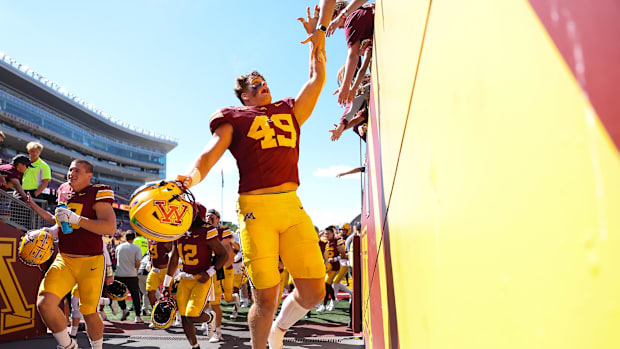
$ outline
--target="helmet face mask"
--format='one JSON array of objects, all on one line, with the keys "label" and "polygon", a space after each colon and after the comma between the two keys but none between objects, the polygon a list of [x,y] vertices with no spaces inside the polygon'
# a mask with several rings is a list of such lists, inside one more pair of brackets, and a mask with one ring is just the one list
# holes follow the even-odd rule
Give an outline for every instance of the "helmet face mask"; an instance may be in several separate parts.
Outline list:
[{"label": "helmet face mask", "polygon": [[151,312],[151,319],[154,326],[158,328],[165,329],[170,327],[175,318],[177,308],[176,303],[173,298],[162,298],[156,303]]},{"label": "helmet face mask", "polygon": [[105,286],[103,292],[104,297],[110,298],[112,300],[121,301],[127,298],[129,292],[127,286],[123,283],[115,279],[111,284]]},{"label": "helmet face mask", "polygon": [[37,266],[47,261],[52,255],[54,251],[54,241],[52,234],[44,230],[33,230],[26,233],[20,240],[18,254],[21,261],[25,264],[31,266]]},{"label": "helmet face mask", "polygon": [[146,184],[136,190],[132,195],[130,202],[130,210],[129,215],[132,228],[148,239],[156,241],[165,242],[176,240],[189,229],[194,219],[195,211],[193,194],[176,182],[172,182],[160,181]]}]

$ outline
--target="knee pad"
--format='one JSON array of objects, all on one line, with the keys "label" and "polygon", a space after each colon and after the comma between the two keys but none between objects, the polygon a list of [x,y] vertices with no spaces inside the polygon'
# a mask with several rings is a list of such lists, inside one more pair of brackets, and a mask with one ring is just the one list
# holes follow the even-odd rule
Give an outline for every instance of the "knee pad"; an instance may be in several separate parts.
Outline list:
[{"label": "knee pad", "polygon": [[79,309],[79,297],[71,297],[71,317],[74,318],[80,318],[83,316],[82,315]]}]

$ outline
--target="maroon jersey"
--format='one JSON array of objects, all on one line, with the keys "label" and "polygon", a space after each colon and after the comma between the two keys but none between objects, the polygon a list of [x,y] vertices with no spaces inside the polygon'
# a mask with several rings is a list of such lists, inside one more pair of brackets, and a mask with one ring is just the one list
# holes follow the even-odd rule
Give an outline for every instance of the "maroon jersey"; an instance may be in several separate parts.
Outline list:
[{"label": "maroon jersey", "polygon": [[[93,207],[96,203],[103,202],[111,205],[114,200],[114,194],[110,187],[106,185],[97,184],[88,186],[79,192],[73,192],[67,202],[67,208],[73,211],[77,214],[90,219],[96,219],[97,217]],[[59,249],[61,253],[81,255],[99,255],[103,253],[103,243],[102,236],[89,231],[76,225],[72,225],[74,232],[67,234],[59,233]]]},{"label": "maroon jersey", "polygon": [[345,22],[344,29],[348,47],[351,47],[354,43],[359,43],[364,40],[372,38],[374,29],[374,6],[369,5],[360,8],[348,16]]},{"label": "maroon jersey", "polygon": [[[0,174],[5,176],[5,181],[6,179],[7,184],[9,184],[11,178],[15,178],[19,180],[20,184],[21,183],[23,175],[23,173],[19,172],[15,167],[13,164],[3,164],[5,165],[0,165]],[[1,189],[5,191],[9,188],[3,185],[0,188]]]},{"label": "maroon jersey", "polygon": [[254,106],[249,106],[222,108],[213,115],[210,120],[210,129],[212,133],[222,124],[228,123],[233,126],[233,135],[229,149],[237,161],[240,179],[239,186],[239,193],[276,186],[288,182],[299,183],[298,169],[297,165],[299,156],[299,139],[300,127],[293,112],[294,98],[286,98],[280,101],[262,107]]},{"label": "maroon jersey", "polygon": [[[338,259],[336,258],[338,257],[340,253],[338,251],[338,246],[343,245],[344,245],[344,241],[340,238],[333,238],[335,239],[328,240],[327,243],[327,253],[328,263],[331,263],[332,269],[333,270],[337,270],[340,268],[340,264]],[[332,261],[329,260],[332,259]]]},{"label": "maroon jersey", "polygon": [[154,267],[165,265],[167,265],[169,260],[168,251],[166,247],[165,248],[166,243],[149,240],[148,241],[149,252],[151,264]]},{"label": "maroon jersey", "polygon": [[198,274],[209,269],[211,265],[211,260],[212,252],[210,248],[207,244],[207,240],[218,237],[217,230],[207,223],[194,226],[176,241],[177,250],[181,259],[183,262],[183,271],[190,274]]},{"label": "maroon jersey", "polygon": [[221,241],[226,238],[233,238],[233,234],[231,230],[227,227],[221,225],[216,228],[218,232],[218,239]]}]

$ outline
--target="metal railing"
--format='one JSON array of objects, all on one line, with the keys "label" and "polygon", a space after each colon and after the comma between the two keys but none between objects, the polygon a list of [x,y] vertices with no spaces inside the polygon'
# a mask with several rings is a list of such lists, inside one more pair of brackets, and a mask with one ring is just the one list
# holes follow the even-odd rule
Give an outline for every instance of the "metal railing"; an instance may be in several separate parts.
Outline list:
[{"label": "metal railing", "polygon": [[[25,202],[13,195],[13,191],[6,192],[0,189],[0,220],[20,230],[25,231],[42,228],[49,225],[33,210]],[[32,199],[42,208],[47,210],[48,206],[48,201],[37,199]]]}]

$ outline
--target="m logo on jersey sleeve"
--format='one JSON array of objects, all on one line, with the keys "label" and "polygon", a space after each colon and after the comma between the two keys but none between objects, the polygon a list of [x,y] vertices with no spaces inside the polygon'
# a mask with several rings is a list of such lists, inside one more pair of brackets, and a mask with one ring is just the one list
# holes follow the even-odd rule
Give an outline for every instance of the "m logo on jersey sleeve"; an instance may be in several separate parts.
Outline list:
[{"label": "m logo on jersey sleeve", "polygon": [[163,200],[155,200],[154,204],[158,209],[161,214],[161,217],[159,217],[161,223],[176,225],[180,225],[187,211],[189,206],[183,202],[181,205],[169,204]]}]

